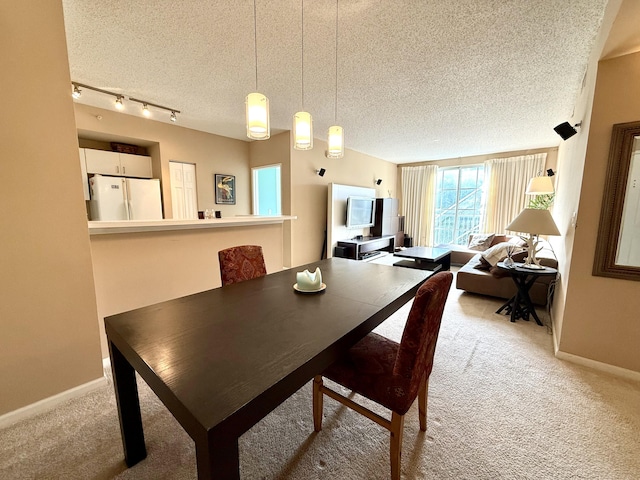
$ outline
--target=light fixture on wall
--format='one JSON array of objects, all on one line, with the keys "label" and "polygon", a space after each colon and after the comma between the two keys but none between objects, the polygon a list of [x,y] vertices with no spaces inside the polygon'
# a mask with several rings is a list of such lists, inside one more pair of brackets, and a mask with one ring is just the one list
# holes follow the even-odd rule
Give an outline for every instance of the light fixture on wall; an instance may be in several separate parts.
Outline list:
[{"label": "light fixture on wall", "polygon": [[564,140],[568,139],[575,135],[577,131],[575,127],[580,127],[582,122],[579,122],[572,126],[569,122],[564,122],[554,127],[554,131]]},{"label": "light fixture on wall", "polygon": [[[124,106],[125,94],[116,93],[88,85],[76,82],[72,82],[73,89],[72,90],[72,95],[74,99],[78,99],[83,94],[79,87],[115,97],[116,97],[115,106],[118,110],[123,110]],[[128,101],[139,103],[143,105],[142,114],[146,117],[152,116],[148,106],[153,106],[153,107],[171,112],[170,120],[173,122],[177,121],[176,113],[182,113],[178,110],[173,108],[160,105],[149,102],[148,101],[129,97]]]},{"label": "light fixture on wall", "polygon": [[302,111],[296,112],[293,117],[293,148],[297,150],[309,150],[313,148],[313,134],[312,117],[310,113],[304,111],[304,0],[302,0],[301,11],[301,87]]},{"label": "light fixture on wall", "polygon": [[255,69],[255,84],[256,92],[248,94],[245,101],[246,109],[246,129],[248,138],[256,140],[265,140],[270,138],[269,107],[269,100],[265,95],[257,92],[258,88],[258,67],[257,44],[257,27],[256,4],[256,0],[253,1],[254,12],[254,47]]},{"label": "light fixture on wall", "polygon": [[[344,132],[342,127],[337,125],[329,126],[328,133],[328,148],[326,154],[326,158],[342,158],[344,155]],[[335,39],[335,94],[334,117],[334,122],[337,123],[338,84],[338,24],[339,0],[336,0],[336,16]]]}]

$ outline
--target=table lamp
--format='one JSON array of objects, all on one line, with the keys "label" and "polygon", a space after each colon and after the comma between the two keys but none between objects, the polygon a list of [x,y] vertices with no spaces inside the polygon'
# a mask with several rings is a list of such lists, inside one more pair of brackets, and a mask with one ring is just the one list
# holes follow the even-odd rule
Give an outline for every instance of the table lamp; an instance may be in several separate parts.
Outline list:
[{"label": "table lamp", "polygon": [[532,269],[543,269],[535,255],[537,246],[539,242],[538,235],[561,235],[549,211],[545,209],[539,209],[525,208],[506,228],[507,230],[524,233],[528,233],[528,237],[522,236],[520,237],[527,242],[528,255],[523,266]]}]

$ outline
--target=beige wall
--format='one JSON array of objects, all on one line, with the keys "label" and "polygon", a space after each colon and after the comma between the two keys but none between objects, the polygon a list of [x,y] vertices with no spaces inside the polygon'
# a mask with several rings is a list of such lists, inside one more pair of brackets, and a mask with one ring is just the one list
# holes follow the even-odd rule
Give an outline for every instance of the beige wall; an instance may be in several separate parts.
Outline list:
[{"label": "beige wall", "polygon": [[[321,256],[327,220],[328,184],[331,183],[376,188],[376,197],[396,196],[397,166],[389,162],[347,149],[342,159],[329,159],[324,156],[327,145],[325,141],[315,138],[313,150],[306,151],[291,150],[292,204],[292,215],[299,217],[292,224],[292,267],[317,261]],[[326,173],[322,178],[315,171],[325,167]],[[375,177],[383,180],[379,187],[374,184]],[[348,145],[348,136],[345,141]]]},{"label": "beige wall", "polygon": [[637,313],[640,309],[640,283],[632,281],[591,276],[612,128],[613,124],[640,120],[640,52],[600,62],[598,72],[579,204],[578,227],[575,232],[569,281],[567,287],[564,315],[559,340],[559,347],[561,351],[631,370],[640,372],[640,356],[637,349],[640,344],[640,324]]},{"label": "beige wall", "polygon": [[2,114],[0,118],[2,174],[0,229],[0,362],[0,415],[102,377],[95,296],[86,219],[83,201],[75,125],[70,90],[70,80],[61,1],[24,0],[0,3],[0,18],[4,19],[0,34],[0,51],[3,62],[1,81],[4,94]]},{"label": "beige wall", "polygon": [[[108,141],[119,141],[148,147],[154,162],[154,175],[162,180],[162,191],[165,214],[165,218],[172,218],[169,161],[176,161],[196,164],[198,200],[198,210],[213,209],[221,211],[223,217],[249,214],[250,208],[249,143],[182,127],[178,124],[166,123],[131,115],[76,103],[75,112],[78,134],[84,138],[95,138]],[[215,173],[236,175],[236,205],[215,205],[214,186],[214,177]]]},{"label": "beige wall", "polygon": [[91,235],[91,244],[103,358],[109,356],[104,329],[103,317],[221,286],[219,264],[217,252],[222,249],[241,244],[256,244],[262,246],[268,273],[281,270],[283,262],[283,242],[282,223],[268,225],[126,234]]}]

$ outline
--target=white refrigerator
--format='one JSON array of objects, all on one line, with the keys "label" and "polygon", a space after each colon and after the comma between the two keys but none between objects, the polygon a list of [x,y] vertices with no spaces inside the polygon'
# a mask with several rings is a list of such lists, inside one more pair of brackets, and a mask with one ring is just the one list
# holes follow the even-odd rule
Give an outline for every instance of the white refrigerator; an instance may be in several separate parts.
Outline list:
[{"label": "white refrigerator", "polygon": [[131,220],[153,220],[162,219],[162,212],[159,179],[141,179],[95,175],[89,179],[90,193],[90,208],[91,220],[96,221]]}]

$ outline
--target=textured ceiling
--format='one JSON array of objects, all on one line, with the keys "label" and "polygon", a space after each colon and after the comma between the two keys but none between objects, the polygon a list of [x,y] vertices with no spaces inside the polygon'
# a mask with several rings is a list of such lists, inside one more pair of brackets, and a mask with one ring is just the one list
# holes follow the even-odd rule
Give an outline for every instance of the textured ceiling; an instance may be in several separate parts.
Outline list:
[{"label": "textured ceiling", "polygon": [[[458,157],[553,146],[561,143],[552,126],[570,119],[607,0],[446,0],[412,1],[342,0],[339,4],[337,67],[337,123],[344,127],[346,147],[396,163]],[[181,126],[245,140],[244,97],[256,88],[254,45],[253,1],[151,0],[63,0],[71,76],[76,81],[183,111],[177,118]],[[257,89],[270,99],[272,135],[291,128],[292,114],[302,108],[301,41],[301,0],[257,0]],[[334,123],[336,95],[336,2],[332,0],[307,0],[304,4],[304,108],[313,115],[315,137],[324,139],[327,128]],[[112,98],[85,90],[79,102],[111,109]],[[138,115],[141,107],[128,102],[126,112]],[[155,110],[154,119],[168,122],[168,114]]]}]

